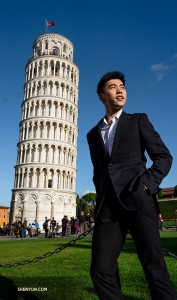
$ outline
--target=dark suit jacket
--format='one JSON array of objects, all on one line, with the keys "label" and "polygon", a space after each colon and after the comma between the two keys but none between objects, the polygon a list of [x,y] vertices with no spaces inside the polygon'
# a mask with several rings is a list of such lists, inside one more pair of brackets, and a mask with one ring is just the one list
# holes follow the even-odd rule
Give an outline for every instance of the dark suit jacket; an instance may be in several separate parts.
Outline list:
[{"label": "dark suit jacket", "polygon": [[[87,135],[91,158],[94,170],[93,181],[95,185],[97,195],[96,204],[96,218],[103,202],[104,197],[109,181],[111,181],[117,196],[118,200],[124,208],[130,211],[136,211],[144,206],[144,192],[143,183],[147,186],[149,190],[148,192],[153,195],[157,194],[159,190],[159,185],[163,179],[168,173],[170,169],[172,161],[172,157],[169,151],[161,139],[158,133],[155,131],[146,114],[142,114],[138,113],[134,114],[128,114],[122,111],[118,124],[114,140],[111,157],[108,154],[101,135],[100,126],[103,120],[100,121],[95,127],[91,129]],[[145,149],[152,161],[152,166],[147,169],[146,164]]]}]

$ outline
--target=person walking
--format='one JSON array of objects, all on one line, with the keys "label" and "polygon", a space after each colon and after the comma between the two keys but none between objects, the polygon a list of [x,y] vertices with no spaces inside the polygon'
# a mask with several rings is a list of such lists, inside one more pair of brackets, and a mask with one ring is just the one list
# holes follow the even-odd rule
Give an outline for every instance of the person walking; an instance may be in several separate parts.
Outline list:
[{"label": "person walking", "polygon": [[36,228],[36,236],[38,236],[39,230],[39,222],[38,224],[37,220],[35,220],[34,224]]},{"label": "person walking", "polygon": [[85,230],[85,226],[86,218],[83,211],[81,211],[81,213],[79,217],[80,232],[82,234],[83,234]]},{"label": "person walking", "polygon": [[14,224],[14,233],[16,236],[16,238],[18,238],[19,232],[19,223],[17,219],[16,222]]},{"label": "person walking", "polygon": [[62,237],[66,237],[66,229],[68,222],[66,214],[62,220]]},{"label": "person walking", "polygon": [[49,237],[48,236],[48,220],[46,216],[45,218],[45,222],[43,224],[43,228],[45,231],[45,238]]},{"label": "person walking", "polygon": [[53,216],[51,223],[52,229],[52,237],[55,237],[56,235],[56,221]]},{"label": "person walking", "polygon": [[26,238],[27,225],[27,221],[25,217],[24,220],[22,227],[22,233],[24,238]]}]

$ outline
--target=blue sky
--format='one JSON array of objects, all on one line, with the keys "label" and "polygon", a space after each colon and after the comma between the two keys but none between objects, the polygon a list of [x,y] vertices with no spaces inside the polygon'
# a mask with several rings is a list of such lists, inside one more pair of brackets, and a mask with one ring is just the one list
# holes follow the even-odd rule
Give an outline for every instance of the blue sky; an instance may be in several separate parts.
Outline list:
[{"label": "blue sky", "polygon": [[[128,95],[127,103],[124,109],[128,113],[139,112],[146,112],[154,126],[161,136],[174,158],[172,169],[162,183],[160,187],[172,187],[177,185],[177,132],[176,128],[177,102],[177,4],[176,0],[163,1],[159,0],[93,0],[85,1],[81,0],[55,1],[29,1],[11,0],[2,2],[0,6],[0,17],[1,21],[0,30],[1,43],[0,50],[0,101],[1,105],[0,116],[1,134],[0,132],[1,148],[0,163],[1,169],[0,192],[0,205],[10,205],[11,193],[14,182],[14,168],[17,156],[17,149],[16,145],[19,139],[19,123],[21,119],[21,105],[23,98],[23,87],[25,80],[25,66],[29,57],[33,54],[32,44],[36,37],[45,32],[45,19],[56,22],[56,27],[49,27],[49,32],[59,33],[69,38],[74,45],[74,58],[80,70],[79,95],[79,116],[78,123],[79,127],[77,167],[78,171],[76,189],[77,193],[81,195],[87,191],[94,191],[92,180],[92,170],[86,138],[86,133],[101,119],[105,112],[102,104],[96,94],[96,86],[101,76],[108,71],[117,70],[124,72],[126,77],[126,87]],[[151,163],[148,159],[148,167]]]}]

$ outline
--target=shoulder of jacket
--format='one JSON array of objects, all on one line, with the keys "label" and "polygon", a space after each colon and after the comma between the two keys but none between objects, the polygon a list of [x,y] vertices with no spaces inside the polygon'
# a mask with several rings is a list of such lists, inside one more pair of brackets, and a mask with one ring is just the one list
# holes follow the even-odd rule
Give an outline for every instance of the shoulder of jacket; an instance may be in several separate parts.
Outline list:
[{"label": "shoulder of jacket", "polygon": [[131,113],[125,113],[124,111],[124,113],[132,118],[136,119],[140,119],[142,117],[148,118],[146,113],[135,113],[129,114]]},{"label": "shoulder of jacket", "polygon": [[146,115],[146,113],[129,113],[123,112],[126,114],[133,117],[139,117],[143,115]]},{"label": "shoulder of jacket", "polygon": [[102,121],[104,119],[101,119],[94,127],[90,129],[91,130],[87,133],[87,137],[91,134],[92,134],[93,131],[97,130],[97,128]]}]

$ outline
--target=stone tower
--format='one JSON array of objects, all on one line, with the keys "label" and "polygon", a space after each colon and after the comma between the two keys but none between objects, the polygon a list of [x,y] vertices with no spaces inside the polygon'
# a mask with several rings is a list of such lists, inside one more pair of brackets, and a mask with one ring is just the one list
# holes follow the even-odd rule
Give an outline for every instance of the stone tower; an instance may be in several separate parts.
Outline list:
[{"label": "stone tower", "polygon": [[24,99],[21,106],[22,110],[22,115],[20,125],[19,141],[17,145],[17,161],[15,167],[15,177],[11,203],[10,221],[13,222],[17,219],[23,221],[25,216],[29,224],[36,219],[41,227],[44,221],[45,217],[50,218],[54,217],[59,224],[65,213],[68,217],[75,216],[76,212],[76,193],[75,189],[76,171],[77,142],[78,128],[77,124],[78,112],[78,92],[79,70],[73,59],[73,55],[74,47],[70,40],[61,35],[46,33],[36,38],[33,44],[33,48],[34,54],[28,61],[25,69],[26,73],[26,78],[24,88]]}]

